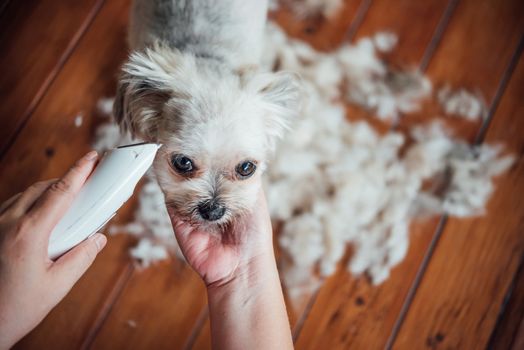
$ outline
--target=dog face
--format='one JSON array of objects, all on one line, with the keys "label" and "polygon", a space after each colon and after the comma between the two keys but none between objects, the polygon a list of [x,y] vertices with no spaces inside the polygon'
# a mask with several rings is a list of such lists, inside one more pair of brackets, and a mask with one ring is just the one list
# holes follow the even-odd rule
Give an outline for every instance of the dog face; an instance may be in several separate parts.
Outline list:
[{"label": "dog face", "polygon": [[261,183],[260,179],[275,143],[289,124],[298,106],[299,92],[296,76],[286,73],[258,73],[251,70],[240,71],[226,70],[215,62],[157,46],[141,53],[134,53],[124,67],[115,101],[114,114],[122,128],[131,132],[133,136],[149,141],[163,144],[155,160],[154,168],[168,205],[183,219],[202,225],[224,225],[252,208]]}]

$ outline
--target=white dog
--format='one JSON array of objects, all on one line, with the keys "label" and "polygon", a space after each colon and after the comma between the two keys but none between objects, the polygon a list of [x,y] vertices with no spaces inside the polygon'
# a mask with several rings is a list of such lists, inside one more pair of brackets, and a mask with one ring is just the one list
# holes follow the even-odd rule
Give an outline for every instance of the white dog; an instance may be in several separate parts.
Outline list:
[{"label": "white dog", "polygon": [[135,0],[131,16],[130,41],[132,52],[120,78],[114,110],[115,117],[123,129],[130,131],[133,136],[163,145],[155,161],[154,168],[168,205],[183,219],[202,225],[220,227],[253,208],[260,182],[255,179],[261,175],[276,141],[282,134],[295,114],[299,97],[298,83],[295,75],[287,73],[265,73],[257,70],[262,50],[268,1],[257,0]]}]

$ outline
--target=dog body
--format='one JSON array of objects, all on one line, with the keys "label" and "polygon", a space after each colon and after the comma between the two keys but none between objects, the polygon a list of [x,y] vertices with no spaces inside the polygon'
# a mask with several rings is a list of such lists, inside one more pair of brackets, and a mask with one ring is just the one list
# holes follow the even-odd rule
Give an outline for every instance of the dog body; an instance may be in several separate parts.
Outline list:
[{"label": "dog body", "polygon": [[130,47],[134,50],[140,50],[159,41],[163,42],[181,51],[190,52],[199,57],[215,58],[226,62],[233,67],[238,67],[259,64],[263,41],[264,28],[266,20],[267,0],[135,0],[130,19],[131,23],[129,37]]},{"label": "dog body", "polygon": [[292,74],[259,72],[257,67],[263,47],[264,24],[266,20],[267,2],[259,0],[135,0],[132,11],[129,39],[132,51],[129,60],[124,64],[115,101],[114,114],[122,129],[143,140],[163,144],[155,160],[155,173],[164,192],[167,204],[179,216],[194,223],[216,227],[221,227],[252,208],[260,185],[260,177],[265,167],[268,156],[294,114],[299,97],[296,77]]}]

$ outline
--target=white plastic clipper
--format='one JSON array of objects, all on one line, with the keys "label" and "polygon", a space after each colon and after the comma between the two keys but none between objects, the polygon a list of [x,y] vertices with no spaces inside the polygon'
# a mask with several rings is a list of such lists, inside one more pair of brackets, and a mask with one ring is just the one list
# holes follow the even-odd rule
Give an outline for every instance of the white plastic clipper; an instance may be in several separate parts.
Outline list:
[{"label": "white plastic clipper", "polygon": [[48,250],[48,254],[51,259],[57,258],[95,233],[102,227],[115,215],[117,210],[131,197],[138,182],[152,164],[157,151],[162,146],[152,143],[138,144],[123,146],[107,151],[74,200],[71,206],[51,233]]}]

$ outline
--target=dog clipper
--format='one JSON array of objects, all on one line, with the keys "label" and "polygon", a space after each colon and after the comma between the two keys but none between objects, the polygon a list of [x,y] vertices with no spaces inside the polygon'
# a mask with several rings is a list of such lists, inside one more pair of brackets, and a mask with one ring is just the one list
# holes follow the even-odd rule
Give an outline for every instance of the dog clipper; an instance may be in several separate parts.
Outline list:
[{"label": "dog clipper", "polygon": [[151,166],[157,152],[161,145],[150,143],[142,143],[118,147],[106,152],[74,200],[71,206],[53,230],[50,237],[48,249],[48,256],[54,260],[95,233],[101,228],[115,215],[117,210],[131,197],[138,182]]}]

